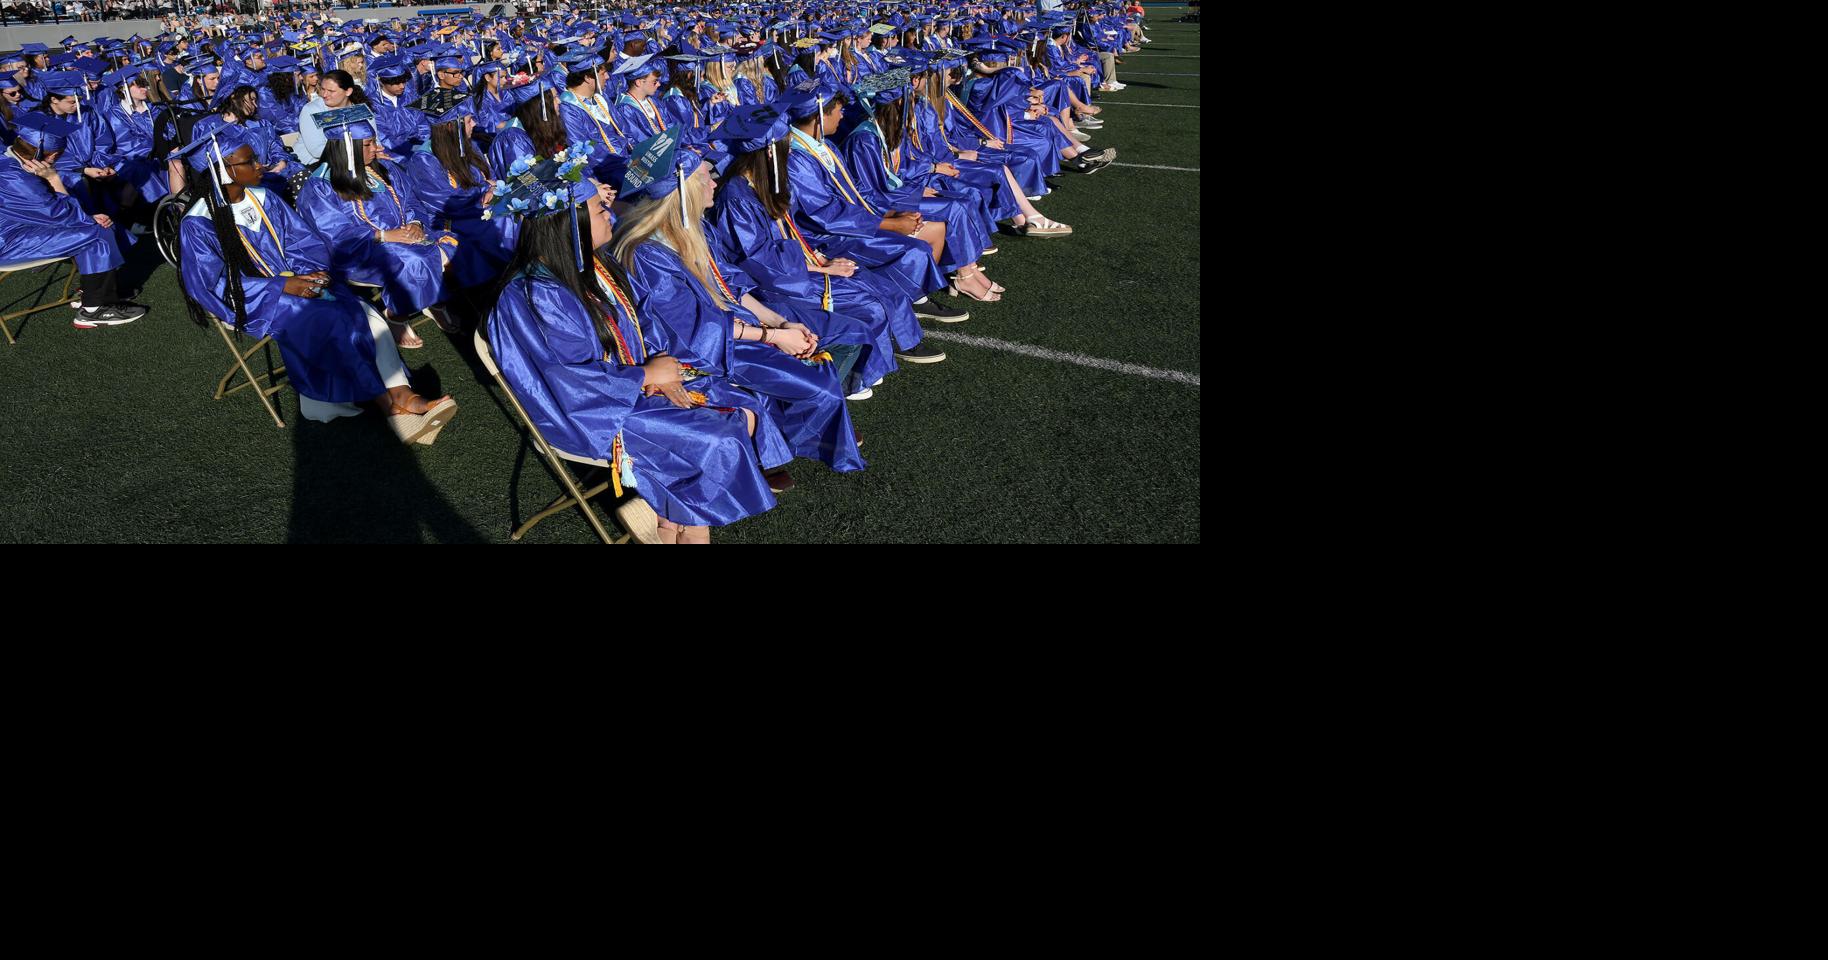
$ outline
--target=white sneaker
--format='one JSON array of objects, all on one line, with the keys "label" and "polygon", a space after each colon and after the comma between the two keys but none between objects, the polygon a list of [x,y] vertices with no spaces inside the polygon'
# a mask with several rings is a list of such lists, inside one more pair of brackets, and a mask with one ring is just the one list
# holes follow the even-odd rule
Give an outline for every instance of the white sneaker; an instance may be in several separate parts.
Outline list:
[{"label": "white sneaker", "polygon": [[1025,199],[1031,202],[1036,202],[1041,200],[1043,198],[1040,196],[1030,196]]},{"label": "white sneaker", "polygon": [[886,378],[880,378],[869,386],[873,387],[871,388],[880,386],[884,383]]},{"label": "white sneaker", "polygon": [[1089,143],[1092,138],[1087,134],[1077,131],[1073,131],[1069,135],[1080,143]]},{"label": "white sneaker", "polygon": [[866,387],[860,391],[845,398],[849,401],[861,401],[869,399],[873,396],[873,389]]},{"label": "white sneaker", "polygon": [[1120,83],[1113,82],[1110,86],[1111,90],[1119,91],[1127,89],[1127,85]]}]

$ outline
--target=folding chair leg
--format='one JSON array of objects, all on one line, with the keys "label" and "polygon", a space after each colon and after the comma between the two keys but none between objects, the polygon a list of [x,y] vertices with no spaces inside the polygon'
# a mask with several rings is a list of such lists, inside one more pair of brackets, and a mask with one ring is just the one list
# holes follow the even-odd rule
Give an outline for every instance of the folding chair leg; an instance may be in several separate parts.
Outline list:
[{"label": "folding chair leg", "polygon": [[[0,316],[0,334],[3,334],[9,346],[16,346],[17,342],[8,325],[10,321],[19,319],[66,305],[69,301],[71,292],[79,274],[76,262],[72,259],[69,263],[69,271],[66,276],[62,295],[52,303]],[[55,281],[55,273],[39,288],[41,293],[48,290]],[[0,283],[12,274],[0,274]]]},{"label": "folding chair leg", "polygon": [[616,544],[628,542],[629,537],[612,538],[588,502],[610,488],[610,483],[606,481],[586,492],[581,490],[572,477],[569,469],[560,458],[548,454],[546,459],[567,492],[546,508],[530,518],[511,535],[511,539],[518,542],[535,526],[543,520],[576,506],[582,511],[595,532],[604,544]]},{"label": "folding chair leg", "polygon": [[[257,395],[278,428],[284,429],[285,425],[271,399],[272,395],[280,390],[282,386],[262,387],[259,379],[253,374],[246,361],[270,342],[272,338],[264,338],[245,354],[236,346],[228,330],[219,322],[214,324],[229,350],[236,357],[236,363],[220,381],[214,399],[219,400],[230,394],[251,386],[255,388]],[[248,382],[230,389],[228,385],[239,372]],[[284,370],[283,366],[274,371],[276,375]]]}]

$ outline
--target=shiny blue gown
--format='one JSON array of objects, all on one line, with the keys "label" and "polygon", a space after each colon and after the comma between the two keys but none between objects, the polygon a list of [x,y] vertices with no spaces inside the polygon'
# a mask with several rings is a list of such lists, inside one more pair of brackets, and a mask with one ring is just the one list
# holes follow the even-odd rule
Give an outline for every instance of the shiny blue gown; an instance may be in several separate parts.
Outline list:
[{"label": "shiny blue gown", "polygon": [[[940,181],[953,184],[968,183],[985,195],[987,212],[993,221],[1000,221],[1020,215],[1021,208],[1005,175],[1006,168],[1015,177],[1019,187],[1026,187],[1021,176],[1001,161],[988,158],[981,154],[976,160],[964,160],[954,155],[940,130],[936,111],[923,99],[916,102],[916,122],[903,149],[926,164],[951,163],[959,169],[961,176]],[[1037,168],[1028,161],[1036,190],[1022,194],[1026,196],[1040,195],[1046,188]]]},{"label": "shiny blue gown", "polygon": [[118,268],[124,261],[112,231],[99,227],[74,197],[57,193],[42,179],[28,172],[10,151],[0,151],[0,263],[16,263],[42,259],[73,257],[81,274],[99,274]]},{"label": "shiny blue gown", "polygon": [[947,287],[927,243],[881,229],[882,211],[866,206],[866,201],[853,193],[851,184],[836,166],[829,171],[806,150],[792,149],[788,165],[797,223],[805,239],[826,256],[848,258],[890,282],[911,302]]},{"label": "shiny blue gown", "polygon": [[[444,303],[449,297],[441,250],[455,258],[459,241],[454,234],[434,229],[430,219],[419,207],[407,173],[389,160],[376,161],[387,171],[391,184],[383,184],[371,175],[372,197],[366,201],[346,201],[337,194],[327,176],[312,176],[299,192],[298,211],[332,250],[331,269],[338,278],[382,286],[383,298],[394,318],[403,320],[430,306]],[[397,229],[415,221],[426,227],[427,244],[384,243],[375,239],[375,231]]]},{"label": "shiny blue gown", "polygon": [[729,311],[721,310],[675,252],[656,240],[637,247],[630,278],[636,292],[638,309],[656,327],[665,326],[671,353],[682,362],[761,396],[794,455],[819,459],[840,473],[864,469],[841,386],[829,364],[807,364],[766,343],[734,340],[733,321],[739,319],[751,325],[759,325],[752,312],[735,301]]},{"label": "shiny blue gown", "polygon": [[618,126],[619,122],[612,110],[607,120],[600,119],[570,93],[566,91],[559,106],[562,118],[567,130],[569,141],[574,144],[590,143],[594,150],[592,175],[597,182],[620,188],[627,169],[629,155],[636,140],[630,140],[634,133]]},{"label": "shiny blue gown", "polygon": [[479,185],[469,189],[460,189],[437,157],[426,148],[411,155],[405,167],[414,195],[421,207],[434,220],[426,226],[454,233],[462,241],[452,257],[452,269],[459,284],[467,288],[498,280],[511,259],[512,250],[504,246],[502,235],[494,222],[482,220],[482,198],[488,193],[487,178],[475,170]]},{"label": "shiny blue gown", "polygon": [[421,145],[430,144],[430,124],[424,113],[405,105],[410,101],[405,99],[393,100],[383,93],[371,94],[370,104],[375,114],[375,124],[386,151],[397,158],[405,158]]},{"label": "shiny blue gown", "polygon": [[161,112],[155,106],[145,111],[130,113],[116,100],[105,114],[120,161],[116,168],[118,177],[135,188],[143,200],[156,203],[169,192],[168,170],[164,158],[152,158],[155,127]]},{"label": "shiny blue gown", "polygon": [[[285,294],[283,273],[306,274],[330,269],[331,255],[324,242],[275,193],[256,187],[247,191],[258,199],[279,238],[277,244],[263,224],[251,229],[238,222],[236,228],[257,253],[256,266],[266,276],[242,278],[248,334],[256,338],[272,337],[281,350],[290,383],[301,396],[329,403],[367,402],[388,391],[377,370],[375,337],[360,299],[342,283],[333,283],[321,298],[309,299]],[[232,325],[236,314],[227,304],[222,249],[203,200],[189,210],[181,229],[182,257],[180,276],[187,293],[210,314]]]},{"label": "shiny blue gown", "polygon": [[793,307],[791,318],[806,324],[820,335],[822,343],[859,343],[865,347],[852,374],[862,383],[845,385],[849,392],[871,384],[897,370],[892,337],[910,345],[919,343],[921,331],[910,301],[891,284],[861,269],[850,278],[817,274],[808,269],[804,251],[787,224],[771,219],[749,180],[741,176],[728,179],[719,192],[707,225],[707,235],[720,262],[730,262],[741,268],[757,285],[757,298],[784,315]]},{"label": "shiny blue gown", "polygon": [[708,406],[683,411],[664,398],[643,396],[644,364],[653,354],[668,353],[667,330],[651,321],[637,323],[606,290],[602,299],[616,325],[611,349],[607,349],[588,310],[542,266],[507,282],[487,323],[486,335],[502,375],[547,442],[568,453],[614,463],[614,441],[619,434],[636,476],[636,491],[662,517],[677,524],[720,526],[770,510],[776,502],[762,474],[756,441],[748,436],[743,407],[757,410],[758,437],[766,434],[766,419],[759,402],[716,377],[701,377],[686,386],[707,395]]},{"label": "shiny blue gown", "polygon": [[991,149],[982,133],[956,105],[948,109],[945,123],[941,125],[936,111],[924,104],[922,125],[918,129],[923,140],[936,137],[942,146],[979,152],[981,163],[1000,163],[1009,168],[1023,189],[1025,196],[1043,196],[1050,192],[1044,178],[1057,174],[1060,168],[1060,159],[1057,151],[1013,149],[1006,143],[1004,148]]},{"label": "shiny blue gown", "polygon": [[[962,194],[945,185],[927,181],[921,174],[933,175],[931,166],[919,161],[903,167],[911,172],[907,179],[891,173],[873,122],[866,122],[852,131],[845,144],[844,157],[854,182],[876,209],[916,210],[929,220],[943,221],[946,225],[946,241],[941,270],[950,273],[977,261],[988,247],[992,221],[988,220],[983,199],[978,193]],[[924,197],[923,184],[942,191],[935,197]],[[902,155],[892,153],[887,156],[893,160]]]}]

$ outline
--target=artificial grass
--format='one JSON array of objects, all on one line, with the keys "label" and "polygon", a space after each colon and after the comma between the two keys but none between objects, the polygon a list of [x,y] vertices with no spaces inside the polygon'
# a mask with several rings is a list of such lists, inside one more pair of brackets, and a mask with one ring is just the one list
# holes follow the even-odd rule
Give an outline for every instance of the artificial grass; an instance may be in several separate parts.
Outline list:
[{"label": "artificial grass", "polygon": [[[0,351],[0,542],[503,542],[518,520],[546,505],[560,490],[468,353],[428,325],[426,349],[404,354],[423,393],[453,393],[465,409],[433,448],[402,448],[374,416],[326,425],[303,421],[290,390],[276,397],[289,427],[278,431],[251,394],[210,400],[229,359],[217,336],[188,322],[173,270],[157,264],[140,298],[154,313],[128,327],[78,332],[60,309],[15,322],[20,344]],[[905,368],[851,411],[871,469],[840,476],[809,460],[793,465],[798,484],[773,511],[715,532],[723,543],[1198,542],[1200,535],[1200,388],[942,341],[946,363]],[[928,328],[1198,375],[1200,371],[1200,185],[1198,173],[1114,167],[1090,177],[1065,174],[1039,209],[1076,227],[1072,238],[1053,240],[1004,238],[984,266],[1012,295],[997,305],[969,302],[971,321]],[[1112,106],[1091,145],[1119,149],[1119,162],[1199,168],[1200,110]],[[1165,23],[1161,8],[1150,8],[1155,43],[1127,59],[1123,70],[1198,73],[1198,60],[1152,58],[1150,54],[1198,55],[1198,26]],[[1136,77],[1103,102],[1198,103],[1198,77]],[[526,543],[596,542],[574,511],[546,520]],[[0,312],[34,285],[16,274],[0,284]],[[130,255],[143,270],[158,260],[144,244]]]}]

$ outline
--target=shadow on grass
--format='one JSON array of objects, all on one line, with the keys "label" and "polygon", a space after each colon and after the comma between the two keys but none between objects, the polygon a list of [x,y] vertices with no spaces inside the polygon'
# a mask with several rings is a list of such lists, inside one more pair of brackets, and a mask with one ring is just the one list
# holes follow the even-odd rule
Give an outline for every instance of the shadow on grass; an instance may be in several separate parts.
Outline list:
[{"label": "shadow on grass", "polygon": [[[481,543],[488,539],[459,515],[424,474],[419,459],[420,447],[402,445],[385,422],[373,412],[323,425],[300,418],[291,426],[296,459],[295,484],[287,538],[289,543]],[[442,396],[437,371],[428,366],[413,373],[414,388],[425,397]]]}]

